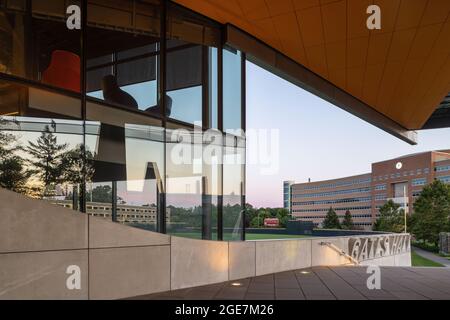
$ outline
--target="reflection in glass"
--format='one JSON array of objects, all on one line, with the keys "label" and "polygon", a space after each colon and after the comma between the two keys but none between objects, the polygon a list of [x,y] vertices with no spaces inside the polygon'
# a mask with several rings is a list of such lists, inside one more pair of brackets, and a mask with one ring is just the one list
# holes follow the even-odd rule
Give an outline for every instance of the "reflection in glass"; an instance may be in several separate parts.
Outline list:
[{"label": "reflection in glass", "polygon": [[[147,112],[157,115],[161,114],[158,98],[158,74],[160,55],[160,20],[159,3],[155,0],[153,4],[140,2],[135,5],[125,9],[119,9],[107,1],[88,1],[88,7],[89,13],[88,17],[87,66],[87,95],[91,97],[106,101],[107,103]],[[130,16],[130,20],[136,19],[134,24],[127,25],[126,19],[107,19],[108,15],[113,16],[126,14]]]},{"label": "reflection in glass", "polygon": [[69,208],[78,209],[78,188],[82,180],[83,156],[83,121],[68,119],[80,117],[81,109],[81,104],[78,99],[35,88],[0,81],[0,186],[35,198],[44,199]]},{"label": "reflection in glass", "polygon": [[219,198],[222,193],[221,174],[222,166],[221,166],[223,138],[222,134],[217,130],[205,132],[203,140],[203,164],[204,186],[204,191],[202,205],[203,210],[202,233],[204,239],[208,239],[217,240],[219,236],[218,227],[219,218],[218,214]]},{"label": "reflection in glass", "polygon": [[242,89],[241,74],[242,70],[241,61],[241,52],[229,47],[223,48],[223,127],[224,131],[229,129],[234,130],[242,128],[242,119],[241,115],[242,107],[242,95],[241,91]]},{"label": "reflection in glass", "polygon": [[77,189],[82,180],[81,170],[83,165],[81,154],[83,149],[82,122],[65,120],[5,116],[0,118],[0,186],[36,198],[47,200],[53,203],[67,207],[77,209]]},{"label": "reflection in glass", "polygon": [[[174,235],[202,239],[202,196],[204,181],[202,174],[201,143],[194,146],[194,132],[186,130],[173,130],[167,129],[166,137],[166,189],[167,187],[166,200],[167,208],[170,209],[170,221],[167,219],[167,232]],[[194,158],[200,150],[200,157]],[[194,152],[194,147],[198,149]]]},{"label": "reflection in glass", "polygon": [[166,85],[167,95],[171,98],[172,104],[171,108],[172,112],[170,116],[175,119],[190,123],[202,120],[202,47],[199,45],[185,45],[170,50],[167,54],[167,68],[166,73],[167,81]]},{"label": "reflection in glass", "polygon": [[102,183],[88,183],[86,189],[86,212],[90,215],[103,218],[112,221],[112,200],[113,196],[112,183],[110,182]]},{"label": "reflection in glass", "polygon": [[218,52],[217,48],[209,48],[209,55],[208,59],[209,63],[209,77],[208,81],[209,85],[209,100],[208,104],[209,112],[209,127],[211,128],[218,129]]},{"label": "reflection in glass", "polygon": [[[157,230],[157,219],[162,208],[161,203],[164,192],[164,144],[163,135],[164,131],[159,121],[122,110],[105,113],[109,108],[101,104],[89,103],[87,111],[88,116],[91,120],[86,122],[86,147],[94,156],[92,161],[93,173],[90,182],[96,185],[107,186],[111,196],[107,198],[108,206],[104,210],[110,212],[109,218],[117,222],[153,231]],[[153,122],[156,126],[144,124]]]},{"label": "reflection in glass", "polygon": [[[6,6],[0,9],[0,72],[26,78],[71,91],[80,92],[81,67],[80,60],[80,40],[81,32],[77,30],[70,30],[66,27],[65,10],[67,1],[61,0],[51,1],[32,1],[32,13],[26,12],[25,6],[18,5],[17,1],[8,1]],[[69,1],[70,3],[79,5],[80,1]]]},{"label": "reflection in glass", "polygon": [[[166,30],[167,51],[161,52],[161,34],[160,1],[131,1],[87,0],[88,14],[86,33],[86,70],[81,70],[81,33],[75,29],[70,31],[65,27],[66,6],[80,1],[0,1],[0,72],[33,80],[30,86],[0,80],[0,187],[76,210],[84,210],[92,216],[148,230],[164,231],[165,223],[168,233],[200,239],[219,239],[221,222],[225,226],[224,239],[241,239],[240,219],[243,190],[243,169],[241,164],[220,162],[244,151],[245,143],[234,144],[223,152],[223,135],[218,131],[212,136],[194,133],[192,123],[206,121],[204,127],[221,128],[218,98],[223,88],[223,125],[225,129],[241,128],[241,54],[230,48],[222,51],[220,26],[172,3],[168,3]],[[218,79],[222,53],[224,62],[224,78]],[[165,71],[159,68],[163,52],[166,56]],[[86,77],[86,87],[80,88],[82,71]],[[176,157],[185,146],[189,151],[181,152],[182,162]],[[161,104],[161,94],[165,94],[165,109]],[[162,75],[166,82],[163,87],[159,81]],[[30,12],[26,12],[26,3],[31,4]],[[83,102],[79,93],[88,95]],[[211,146],[220,146],[210,153]],[[222,80],[224,88],[218,87]]]},{"label": "reflection in glass", "polygon": [[[217,86],[216,50],[210,51],[220,45],[220,28],[212,23],[174,5],[170,3],[168,12],[167,27],[167,53],[166,76],[166,87],[167,95],[171,98],[172,108],[171,118],[188,123],[201,122],[203,103],[208,103],[213,101]],[[211,99],[204,99],[205,94],[204,90],[208,90],[207,95],[211,95]],[[211,108],[214,109],[215,105],[211,103]],[[211,81],[211,86],[207,83]]]},{"label": "reflection in glass", "polygon": [[243,216],[244,175],[245,139],[238,137],[231,135],[226,135],[226,145],[224,149],[223,166],[223,240],[242,240]]}]

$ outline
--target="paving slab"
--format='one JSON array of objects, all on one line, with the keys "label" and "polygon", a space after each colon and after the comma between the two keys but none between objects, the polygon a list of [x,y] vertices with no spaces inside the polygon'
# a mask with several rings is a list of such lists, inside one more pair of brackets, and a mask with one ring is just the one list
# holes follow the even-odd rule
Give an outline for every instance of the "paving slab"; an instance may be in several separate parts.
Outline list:
[{"label": "paving slab", "polygon": [[327,267],[311,268],[260,276],[198,287],[153,294],[130,298],[136,299],[211,300],[337,300],[414,300],[441,299],[450,300],[450,268],[380,267],[381,275],[381,289],[370,290],[367,286],[367,279],[370,275],[366,273],[366,267],[360,266],[350,266],[348,267]]}]

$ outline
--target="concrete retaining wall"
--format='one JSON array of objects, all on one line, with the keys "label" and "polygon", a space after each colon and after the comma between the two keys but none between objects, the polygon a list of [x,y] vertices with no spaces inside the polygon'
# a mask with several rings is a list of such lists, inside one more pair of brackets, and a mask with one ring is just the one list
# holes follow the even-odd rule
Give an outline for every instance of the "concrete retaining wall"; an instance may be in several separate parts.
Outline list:
[{"label": "concrete retaining wall", "polygon": [[[308,238],[281,240],[234,242],[207,241],[175,237],[133,228],[52,205],[44,201],[34,200],[0,188],[0,217],[3,221],[0,225],[0,299],[116,299],[232,280],[271,273],[322,265],[344,265],[349,263],[348,259],[321,243],[326,239],[349,254],[349,237],[325,238]],[[408,252],[365,261],[361,264],[410,266],[411,260],[408,246]],[[66,281],[72,275],[67,273],[69,265],[80,269],[80,289],[68,290]]]}]

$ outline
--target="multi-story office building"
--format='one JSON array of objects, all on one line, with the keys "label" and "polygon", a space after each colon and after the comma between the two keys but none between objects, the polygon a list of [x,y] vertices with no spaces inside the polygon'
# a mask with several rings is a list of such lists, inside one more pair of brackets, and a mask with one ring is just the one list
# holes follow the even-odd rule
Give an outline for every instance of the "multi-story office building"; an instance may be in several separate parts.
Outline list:
[{"label": "multi-story office building", "polygon": [[297,219],[313,221],[316,226],[320,225],[330,207],[334,209],[342,220],[347,209],[351,213],[356,227],[370,230],[379,215],[379,208],[390,199],[396,202],[408,213],[412,212],[414,200],[420,193],[424,186],[437,179],[450,184],[450,150],[442,150],[413,154],[372,164],[372,172],[366,174],[330,180],[295,184],[291,186],[292,193],[291,198],[292,215]]},{"label": "multi-story office building", "polygon": [[291,209],[291,186],[296,182],[294,181],[284,181],[283,184],[283,205],[284,209],[287,209],[290,213]]},{"label": "multi-story office building", "polygon": [[[154,227],[157,222],[158,211],[156,206],[139,206],[119,204],[115,208],[110,204],[103,202],[88,202],[86,205],[86,210],[88,214],[95,217],[99,217],[114,221],[122,224],[139,225],[149,230],[155,231]],[[69,200],[58,200],[50,202],[52,203],[66,208],[73,209],[73,202]],[[170,208],[166,208],[166,221],[170,224]]]}]

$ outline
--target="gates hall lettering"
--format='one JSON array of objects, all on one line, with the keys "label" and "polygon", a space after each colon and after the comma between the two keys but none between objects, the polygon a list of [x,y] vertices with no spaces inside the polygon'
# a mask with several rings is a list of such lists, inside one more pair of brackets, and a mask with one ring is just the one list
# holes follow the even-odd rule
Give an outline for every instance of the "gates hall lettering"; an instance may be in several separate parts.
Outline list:
[{"label": "gates hall lettering", "polygon": [[350,238],[348,243],[349,245],[349,253],[355,260],[361,261],[408,252],[410,251],[410,235],[406,234],[401,234],[397,235],[391,235],[372,237],[368,237]]}]

